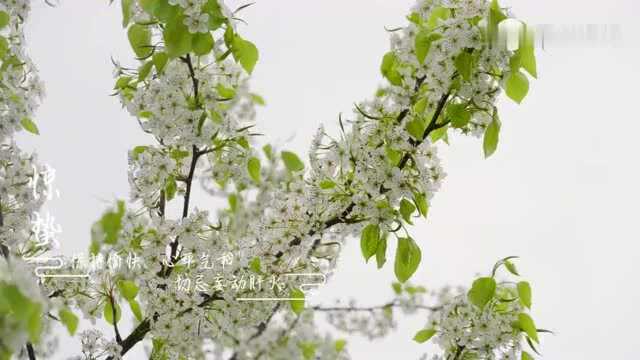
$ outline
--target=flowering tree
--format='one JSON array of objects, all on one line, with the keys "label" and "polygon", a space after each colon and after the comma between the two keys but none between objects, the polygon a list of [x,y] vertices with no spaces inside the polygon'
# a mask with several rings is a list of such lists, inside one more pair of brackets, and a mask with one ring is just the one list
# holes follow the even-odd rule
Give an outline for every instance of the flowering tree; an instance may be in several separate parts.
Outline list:
[{"label": "flowering tree", "polygon": [[[78,359],[120,359],[139,343],[147,342],[151,359],[223,358],[228,359],[348,359],[347,342],[335,334],[362,334],[372,339],[386,335],[395,325],[394,313],[399,311],[424,318],[424,329],[416,329],[415,342],[433,341],[440,349],[430,359],[532,359],[540,331],[529,314],[532,292],[527,281],[498,281],[500,274],[519,277],[511,256],[497,262],[488,276],[475,279],[469,289],[447,289],[429,294],[424,288],[408,282],[421,263],[420,242],[410,235],[409,225],[428,214],[431,200],[445,177],[436,149],[453,134],[482,137],[486,157],[496,150],[501,125],[495,103],[503,87],[509,97],[519,103],[528,93],[528,74],[537,76],[533,40],[525,25],[517,48],[503,47],[501,30],[511,17],[493,0],[420,0],[411,10],[406,27],[391,30],[391,50],[382,58],[381,71],[385,82],[371,99],[356,104],[352,117],[340,119],[336,135],[320,128],[312,141],[307,165],[294,153],[256,142],[255,106],[264,104],[262,98],[250,91],[249,78],[260,56],[257,47],[239,34],[237,13],[216,0],[122,0],[123,25],[140,66],[134,69],[116,65],[116,95],[152,141],[129,151],[130,202],[119,201],[91,227],[90,260],[60,258],[55,273],[73,277],[34,276],[34,267],[51,246],[40,241],[30,222],[47,196],[36,156],[23,154],[12,140],[15,131],[39,132],[31,119],[43,91],[35,69],[25,54],[22,28],[29,10],[29,0],[3,0],[0,6],[1,111],[0,134],[0,249],[0,360],[16,355],[33,359],[51,354],[50,327],[59,321],[73,337],[78,329],[80,314],[93,323],[104,320],[113,330],[113,335],[91,329],[78,333],[83,347]],[[336,270],[336,261],[345,242],[358,237],[365,262],[373,258],[381,269],[395,243],[393,266],[397,278],[389,298],[378,306],[364,307],[353,304],[329,306],[313,305],[305,297]],[[209,195],[227,198],[227,203],[214,214],[190,206],[196,178]],[[122,332],[122,314],[130,314],[136,323],[131,333]],[[337,330],[326,333],[318,328],[319,313]]]}]

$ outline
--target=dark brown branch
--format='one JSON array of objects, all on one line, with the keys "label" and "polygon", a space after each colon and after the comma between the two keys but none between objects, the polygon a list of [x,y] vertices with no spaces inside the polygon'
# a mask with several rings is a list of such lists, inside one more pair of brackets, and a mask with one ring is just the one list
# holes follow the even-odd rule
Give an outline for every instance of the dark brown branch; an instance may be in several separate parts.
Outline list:
[{"label": "dark brown branch", "polygon": [[117,309],[114,302],[113,295],[111,292],[109,295],[109,301],[111,306],[113,323],[114,330],[116,338],[116,341],[118,344],[122,344],[122,338],[119,331],[117,324]]},{"label": "dark brown branch", "polygon": [[26,347],[27,352],[29,360],[36,360],[36,357],[35,352],[33,346],[30,342],[27,342]]},{"label": "dark brown branch", "polygon": [[[189,214],[189,210],[192,186],[198,161],[201,156],[207,154],[211,150],[205,150],[201,151],[193,144],[192,151],[192,157],[188,176],[185,180],[186,185],[186,189],[183,206],[182,218],[186,218]],[[144,339],[146,335],[150,330],[150,319],[147,318],[138,325],[129,336],[122,340],[122,348],[121,355],[126,354],[136,344]],[[195,102],[199,105],[199,82],[196,77],[194,68],[189,54],[181,58],[187,65],[192,82]],[[179,243],[177,238],[171,244],[171,256],[170,260],[172,263],[177,260]],[[165,276],[169,276],[174,267],[169,267],[161,273]],[[203,302],[207,303],[217,298],[213,296]],[[164,215],[164,206],[161,202],[161,211]]]},{"label": "dark brown branch", "polygon": [[182,217],[185,218],[188,216],[189,210],[190,201],[192,185],[195,174],[196,166],[201,154],[197,147],[194,145],[192,148],[192,160],[190,166],[189,172],[186,181],[186,193],[185,191],[183,210]]},{"label": "dark brown branch", "polygon": [[[140,323],[127,338],[124,339],[120,344],[122,348],[121,355],[125,355],[130,349],[143,339],[150,330],[151,323],[151,319],[147,318]],[[113,360],[112,357],[108,359]]]},{"label": "dark brown branch", "polygon": [[[436,110],[429,124],[422,135],[422,139],[413,142],[413,145],[416,147],[420,145],[432,132],[446,126],[449,122],[445,122],[438,124],[437,121],[441,114],[449,98],[450,93],[445,93],[440,99],[437,105]],[[402,169],[406,164],[411,157],[409,153],[405,153],[398,166]]]},{"label": "dark brown branch", "polygon": [[[445,93],[440,99],[438,103],[434,114],[429,125],[426,129],[421,140],[414,143],[414,146],[418,146],[433,131],[445,126],[447,124],[437,124],[437,121],[441,114],[449,98],[450,93]],[[353,210],[355,203],[351,202],[341,214],[326,221],[323,225],[320,231],[328,229],[338,224],[346,223],[349,215]],[[400,123],[409,115],[410,109],[403,109],[398,115],[396,119],[396,123]],[[409,153],[405,153],[405,154],[398,166],[402,170],[410,158]],[[302,238],[296,237],[288,244],[291,246],[297,246],[301,244]],[[313,245],[311,251],[314,251],[320,244],[320,239],[317,239]],[[306,234],[310,237],[316,235],[318,231],[312,229]],[[416,85],[416,93],[419,89],[420,85],[424,79],[422,77]],[[282,257],[284,254],[280,252],[275,256],[278,258]],[[277,310],[276,309],[271,315],[272,317]]]},{"label": "dark brown branch", "polygon": [[158,207],[158,215],[162,218],[164,218],[166,209],[166,199],[165,190],[161,190],[160,195],[160,197]]},{"label": "dark brown branch", "polygon": [[[120,353],[123,355],[127,352],[137,343],[143,340],[150,329],[150,320],[146,319],[124,340],[122,346],[124,350]],[[190,195],[191,184],[193,180],[193,175],[199,157],[211,151],[212,150],[204,150],[200,151],[194,146],[191,166],[188,178],[185,181],[187,185],[187,191],[185,194],[185,205],[183,208],[183,217],[188,216],[188,210]],[[353,210],[355,203],[350,203],[341,214],[326,221],[323,225],[320,231],[325,230],[339,224],[347,222],[347,217]],[[440,100],[433,118],[423,137],[423,141],[430,133],[436,129],[437,124],[432,126],[431,124],[435,124],[445,106],[450,94],[446,93]],[[182,59],[188,66],[194,89],[194,94],[197,105],[198,103],[198,83],[190,56],[188,55]],[[265,331],[269,321],[265,321],[257,326],[258,330],[251,339],[259,337]],[[405,109],[399,113],[396,121],[401,122],[409,113],[409,109]],[[301,238],[294,238],[290,243],[291,247],[301,244]],[[313,236],[317,234],[318,230],[312,230],[306,235]],[[271,319],[279,309],[277,306],[268,318]],[[320,244],[319,238],[314,244],[312,251]],[[173,245],[177,249],[177,240],[172,245],[172,254],[174,254]],[[403,159],[403,163],[399,168],[403,168],[408,160]],[[275,256],[280,258],[283,254],[279,253]],[[238,356],[235,353],[232,359]],[[415,87],[419,89],[419,83]],[[420,82],[425,79],[420,79]]]}]

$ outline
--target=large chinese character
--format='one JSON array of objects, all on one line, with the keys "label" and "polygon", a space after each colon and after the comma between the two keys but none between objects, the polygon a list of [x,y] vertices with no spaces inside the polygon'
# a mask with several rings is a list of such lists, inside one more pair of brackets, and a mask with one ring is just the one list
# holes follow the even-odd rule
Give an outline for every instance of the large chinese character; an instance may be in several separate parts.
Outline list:
[{"label": "large chinese character", "polygon": [[62,229],[60,225],[55,223],[55,218],[48,213],[42,218],[39,213],[35,212],[33,214],[35,218],[32,221],[32,232],[33,232],[37,242],[36,246],[41,247],[45,247],[50,245],[54,248],[59,248],[59,243],[57,240],[57,235],[61,233]]}]

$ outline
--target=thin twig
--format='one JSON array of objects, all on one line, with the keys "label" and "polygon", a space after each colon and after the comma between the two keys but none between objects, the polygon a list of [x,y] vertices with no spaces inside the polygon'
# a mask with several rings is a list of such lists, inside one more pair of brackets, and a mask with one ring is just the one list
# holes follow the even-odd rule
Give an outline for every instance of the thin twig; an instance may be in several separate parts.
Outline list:
[{"label": "thin twig", "polygon": [[35,352],[33,346],[30,342],[27,342],[26,347],[27,352],[29,360],[36,360],[36,357]]}]

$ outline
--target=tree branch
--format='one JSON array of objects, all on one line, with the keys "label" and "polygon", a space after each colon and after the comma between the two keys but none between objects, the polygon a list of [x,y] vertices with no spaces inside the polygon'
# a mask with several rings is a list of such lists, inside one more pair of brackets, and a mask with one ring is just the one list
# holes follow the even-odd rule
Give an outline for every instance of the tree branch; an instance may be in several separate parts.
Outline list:
[{"label": "tree branch", "polygon": [[111,292],[109,295],[109,300],[111,305],[113,321],[113,325],[117,343],[120,344],[122,343],[122,339],[117,325],[117,310],[114,302],[113,295]]},{"label": "tree branch", "polygon": [[[192,188],[192,184],[194,179],[198,161],[201,156],[211,152],[211,150],[199,150],[194,144],[192,147],[192,157],[189,172],[187,178],[183,180],[186,184],[186,188],[183,205],[182,218],[188,217],[189,211]],[[125,354],[137,343],[143,340],[146,335],[150,330],[150,319],[148,318],[139,324],[128,337],[121,341],[122,350],[121,355]],[[195,75],[195,71],[189,53],[184,57],[180,59],[187,65],[192,82],[194,96],[197,106],[199,103],[199,82]],[[174,262],[177,257],[177,251],[180,243],[177,238],[171,244],[171,261]],[[165,206],[164,205],[164,191],[161,194],[161,205],[160,210],[162,215],[164,215]],[[203,306],[207,303],[216,299],[216,296],[211,296],[198,306]],[[162,274],[165,276],[169,276],[173,268],[169,266]]]},{"label": "tree branch", "polygon": [[27,342],[26,347],[27,352],[29,360],[36,360],[36,357],[35,352],[33,346],[30,342]]}]

